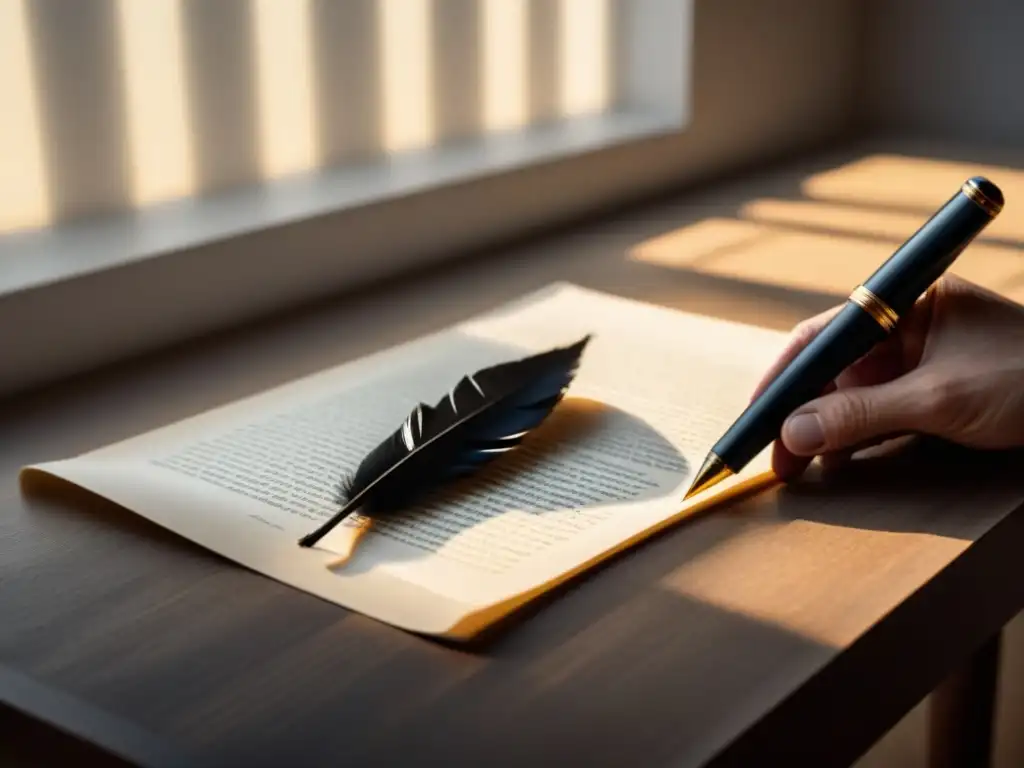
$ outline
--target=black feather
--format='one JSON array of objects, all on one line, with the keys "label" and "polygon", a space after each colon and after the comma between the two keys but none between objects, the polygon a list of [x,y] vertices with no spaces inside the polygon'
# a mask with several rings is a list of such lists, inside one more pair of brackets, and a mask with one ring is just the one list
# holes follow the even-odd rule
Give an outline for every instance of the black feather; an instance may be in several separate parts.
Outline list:
[{"label": "black feather", "polygon": [[342,509],[322,526],[299,541],[302,546],[311,546],[356,508],[369,517],[390,514],[410,504],[428,490],[476,471],[494,458],[518,446],[525,435],[543,422],[558,403],[575,376],[583,352],[590,339],[589,335],[571,345],[517,360],[488,367],[463,377],[449,393],[434,406],[419,404],[399,427],[363,459],[355,473],[342,484]]}]

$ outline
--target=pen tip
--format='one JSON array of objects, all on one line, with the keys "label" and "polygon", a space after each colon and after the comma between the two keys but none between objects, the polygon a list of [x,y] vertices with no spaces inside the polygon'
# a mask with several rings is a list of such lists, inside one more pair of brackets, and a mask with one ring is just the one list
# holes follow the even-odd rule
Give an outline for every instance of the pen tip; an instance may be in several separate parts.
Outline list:
[{"label": "pen tip", "polygon": [[733,473],[716,454],[710,453],[705,460],[684,498],[686,500],[699,493],[716,485],[733,474]]}]

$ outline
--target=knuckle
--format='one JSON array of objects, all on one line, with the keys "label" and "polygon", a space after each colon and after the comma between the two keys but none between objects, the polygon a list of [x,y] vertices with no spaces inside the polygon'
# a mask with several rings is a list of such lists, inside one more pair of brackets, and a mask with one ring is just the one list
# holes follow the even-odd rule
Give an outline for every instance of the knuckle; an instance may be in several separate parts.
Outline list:
[{"label": "knuckle", "polygon": [[791,342],[797,346],[805,346],[818,335],[818,334],[838,312],[842,308],[841,304],[831,309],[809,318],[804,319],[796,324],[791,331]]},{"label": "knuckle", "polygon": [[822,420],[826,447],[830,449],[840,448],[859,439],[870,427],[872,415],[870,402],[849,392],[839,391],[830,399]]},{"label": "knuckle", "polygon": [[963,408],[965,393],[962,383],[954,378],[947,377],[929,376],[925,381],[920,396],[918,405],[925,413],[942,422],[956,416]]},{"label": "knuckle", "polygon": [[915,401],[912,407],[917,411],[924,431],[939,435],[951,435],[964,431],[975,416],[970,394],[970,383],[962,378],[936,375],[927,375],[916,393]]},{"label": "knuckle", "polygon": [[800,346],[804,346],[816,336],[820,328],[820,324],[814,318],[802,321],[795,326],[792,333],[792,338],[795,343]]}]

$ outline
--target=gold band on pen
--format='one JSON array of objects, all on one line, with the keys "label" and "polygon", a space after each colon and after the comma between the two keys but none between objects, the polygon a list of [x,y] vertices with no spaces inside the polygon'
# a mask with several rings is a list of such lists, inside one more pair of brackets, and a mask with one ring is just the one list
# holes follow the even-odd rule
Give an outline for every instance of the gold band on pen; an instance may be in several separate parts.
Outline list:
[{"label": "gold band on pen", "polygon": [[861,284],[850,294],[849,301],[860,307],[866,312],[888,333],[894,329],[899,320],[897,313],[868,289]]},{"label": "gold band on pen", "polygon": [[1001,211],[1002,205],[986,196],[979,186],[972,180],[968,180],[961,186],[961,192],[973,202],[983,209],[989,216],[994,217]]}]

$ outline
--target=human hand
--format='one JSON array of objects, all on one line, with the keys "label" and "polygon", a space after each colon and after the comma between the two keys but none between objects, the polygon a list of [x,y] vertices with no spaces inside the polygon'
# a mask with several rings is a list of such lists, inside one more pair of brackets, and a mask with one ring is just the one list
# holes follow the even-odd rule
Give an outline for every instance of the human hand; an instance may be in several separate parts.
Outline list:
[{"label": "human hand", "polygon": [[[787,420],[773,448],[772,466],[781,480],[799,476],[817,455],[827,467],[842,463],[857,451],[896,436],[915,433],[939,437],[964,446],[983,449],[1009,448],[1024,445],[1024,307],[958,277],[946,274],[902,319],[892,336],[846,370],[818,398],[797,409]],[[758,385],[754,398],[816,335],[842,307],[837,307],[797,325],[789,344]]]}]

